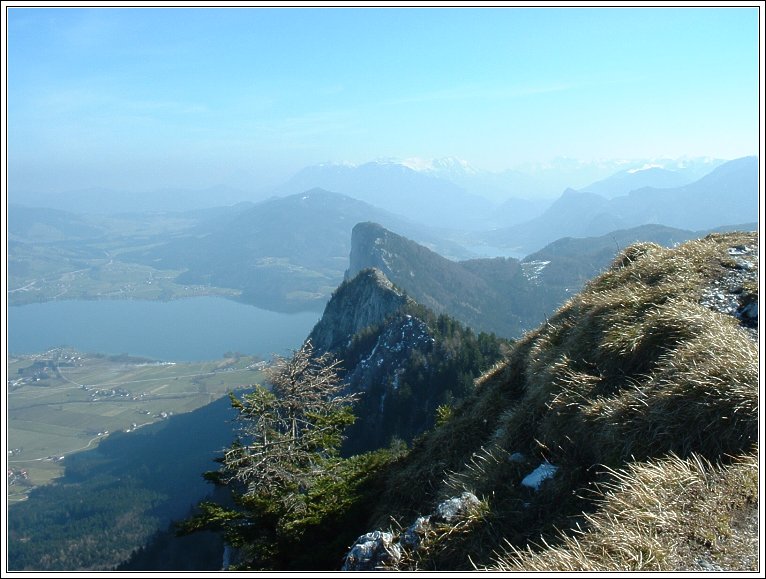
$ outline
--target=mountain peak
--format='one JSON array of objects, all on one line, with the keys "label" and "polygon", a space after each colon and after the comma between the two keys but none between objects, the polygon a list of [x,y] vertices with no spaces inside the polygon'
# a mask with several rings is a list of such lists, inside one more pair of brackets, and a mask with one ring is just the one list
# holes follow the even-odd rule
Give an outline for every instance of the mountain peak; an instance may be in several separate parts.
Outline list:
[{"label": "mountain peak", "polygon": [[643,165],[643,166],[627,170],[627,174],[633,174],[650,170],[657,169],[664,169],[664,166],[662,164],[652,163],[647,163]]},{"label": "mountain peak", "polygon": [[397,166],[406,168],[419,173],[426,173],[434,176],[447,178],[455,176],[475,175],[480,172],[474,168],[465,160],[452,156],[447,157],[426,159],[421,157],[409,157],[404,159],[393,157],[378,158],[370,162],[370,164],[385,166]]},{"label": "mountain peak", "polygon": [[365,328],[380,323],[407,303],[410,299],[401,291],[379,270],[372,267],[361,271],[352,279],[345,281],[337,288],[326,306],[322,317],[311,332],[309,338],[318,352],[334,351],[348,346],[347,342],[353,336]]}]

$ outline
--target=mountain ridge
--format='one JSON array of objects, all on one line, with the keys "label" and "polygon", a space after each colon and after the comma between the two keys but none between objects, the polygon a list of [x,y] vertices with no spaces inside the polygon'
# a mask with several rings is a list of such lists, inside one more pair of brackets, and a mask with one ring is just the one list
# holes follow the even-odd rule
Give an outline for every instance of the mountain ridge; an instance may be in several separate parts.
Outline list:
[{"label": "mountain ridge", "polygon": [[[527,288],[518,260],[511,258],[479,259],[468,262],[451,261],[424,247],[375,223],[365,222],[356,225],[352,231],[351,250],[348,269],[345,275],[347,279],[357,274],[360,270],[372,267],[378,268],[394,283],[405,290],[414,300],[438,313],[447,313],[478,331],[492,332],[505,337],[510,337],[522,331],[523,322],[520,316],[507,307],[508,301],[498,290],[497,286],[504,284],[521,292]],[[493,269],[493,275],[490,279],[483,276],[485,269]]]},{"label": "mountain ridge", "polygon": [[372,218],[409,232],[422,241],[449,253],[468,254],[457,245],[442,239],[427,228],[348,196],[316,188],[289,197],[268,199],[227,218],[162,244],[128,254],[124,258],[162,269],[185,269],[176,281],[183,284],[208,284],[242,290],[242,300],[262,308],[285,312],[306,310],[321,311],[331,293],[342,280],[350,249],[351,231],[354,224]]},{"label": "mountain ridge", "polygon": [[700,179],[682,187],[668,189],[644,188],[632,191],[628,194],[608,199],[596,194],[568,189],[542,214],[530,221],[488,233],[486,237],[490,244],[514,248],[526,255],[561,237],[581,237],[603,235],[612,230],[653,223],[689,230],[711,229],[722,225],[756,221],[758,214],[758,165],[756,157],[742,157],[722,164]]}]

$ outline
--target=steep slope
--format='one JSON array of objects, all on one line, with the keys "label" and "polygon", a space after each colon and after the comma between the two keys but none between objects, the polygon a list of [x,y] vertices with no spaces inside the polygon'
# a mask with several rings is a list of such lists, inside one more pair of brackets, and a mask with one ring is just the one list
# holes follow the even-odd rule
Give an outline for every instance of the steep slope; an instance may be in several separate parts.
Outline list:
[{"label": "steep slope", "polygon": [[353,279],[342,284],[333,294],[325,309],[322,317],[309,336],[315,349],[319,352],[337,352],[349,346],[354,337],[367,327],[380,324],[411,301],[402,291],[396,288],[378,269],[368,269],[362,271]]},{"label": "steep slope", "polygon": [[447,313],[478,331],[493,332],[506,337],[518,337],[525,331],[535,327],[584,286],[587,281],[604,270],[622,248],[640,240],[669,246],[698,237],[706,232],[695,232],[656,225],[647,225],[629,229],[610,231],[606,236],[559,239],[519,262],[512,258],[476,259],[456,262],[447,259],[414,242],[373,223],[360,223],[353,229],[348,277],[363,269],[371,267],[380,269],[386,276],[420,303],[438,313]]},{"label": "steep slope", "polygon": [[[346,568],[432,569],[563,570],[637,571],[754,570],[758,569],[758,349],[757,345],[758,241],[754,233],[716,234],[669,249],[645,242],[626,248],[605,273],[592,281],[543,325],[517,343],[506,360],[481,377],[473,394],[456,408],[451,419],[419,440],[407,458],[391,468],[370,526],[381,531],[361,537],[346,561]],[[370,557],[357,557],[367,545]]]},{"label": "steep slope", "polygon": [[318,189],[314,189],[291,197],[272,199],[258,204],[227,219],[219,220],[209,227],[196,229],[194,233],[125,257],[160,268],[187,270],[176,280],[180,283],[208,284],[242,290],[242,299],[257,306],[278,311],[290,311],[310,309],[320,310],[333,290],[342,280],[350,247],[350,233],[354,223],[372,218],[410,232],[424,243],[432,244],[446,253],[462,251],[456,245],[441,241],[425,228],[350,197]]},{"label": "steep slope", "polygon": [[758,215],[758,161],[756,157],[746,157],[724,163],[702,178],[683,187],[662,189],[648,187],[632,191],[628,194],[610,199],[588,192],[580,192],[569,189],[540,216],[528,222],[490,232],[484,235],[488,243],[528,254],[561,237],[585,237],[602,235],[610,231],[647,224],[658,224],[682,229],[695,230],[710,229],[723,225],[754,222]]},{"label": "steep slope", "polygon": [[504,341],[486,334],[478,335],[446,316],[437,316],[414,301],[397,288],[378,269],[365,269],[339,287],[328,302],[323,315],[308,337],[318,355],[329,351],[342,363],[344,379],[349,390],[363,394],[355,412],[358,421],[348,430],[344,451],[349,455],[387,446],[394,439],[410,441],[418,434],[433,426],[437,407],[462,398],[471,390],[473,379],[498,359]]},{"label": "steep slope", "polygon": [[[366,268],[377,268],[418,302],[437,313],[446,313],[478,331],[492,332],[507,337],[519,336],[524,330],[535,325],[523,306],[531,299],[532,288],[525,277],[518,261],[512,258],[482,259],[457,262],[449,260],[414,242],[373,223],[359,223],[353,229],[347,278]],[[533,315],[544,315],[535,311]]]}]

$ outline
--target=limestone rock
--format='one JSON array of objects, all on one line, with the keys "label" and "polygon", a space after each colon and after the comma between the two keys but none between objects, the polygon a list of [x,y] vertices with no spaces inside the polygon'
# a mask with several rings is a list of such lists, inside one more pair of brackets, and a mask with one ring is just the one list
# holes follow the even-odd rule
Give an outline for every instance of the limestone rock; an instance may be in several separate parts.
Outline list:
[{"label": "limestone rock", "polygon": [[392,533],[377,530],[359,537],[351,548],[346,557],[342,570],[347,571],[366,571],[392,569],[396,569],[401,557],[401,548],[394,541],[394,537]]},{"label": "limestone rock", "polygon": [[365,328],[382,322],[390,315],[399,310],[409,299],[389,281],[378,269],[367,269],[360,272],[357,276],[341,285],[336,291],[328,303],[321,319],[314,328],[309,336],[315,349],[319,352],[333,351],[346,346],[349,339]]},{"label": "limestone rock", "polygon": [[434,521],[439,522],[453,523],[469,514],[478,508],[480,501],[472,492],[463,492],[460,497],[453,497],[441,503],[437,506],[433,517]]}]

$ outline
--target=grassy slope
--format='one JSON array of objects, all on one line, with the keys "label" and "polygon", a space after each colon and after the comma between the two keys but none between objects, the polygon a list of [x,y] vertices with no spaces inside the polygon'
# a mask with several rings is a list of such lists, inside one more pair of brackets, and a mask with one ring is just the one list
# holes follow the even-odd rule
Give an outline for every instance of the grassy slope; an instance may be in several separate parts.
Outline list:
[{"label": "grassy slope", "polygon": [[[757,245],[755,234],[734,233],[707,237],[669,250],[650,243],[628,247],[606,272],[563,306],[548,322],[519,341],[507,360],[480,378],[475,392],[448,423],[420,439],[408,457],[391,473],[373,521],[378,527],[390,526],[390,516],[405,527],[443,498],[471,489],[489,506],[459,528],[436,532],[407,564],[412,568],[429,569],[632,570],[757,569],[756,515],[758,499],[757,445],[758,429],[758,351],[756,342],[735,318],[699,304],[705,290],[737,269],[727,249],[739,245]],[[545,459],[560,468],[536,493],[520,485],[521,479]],[[757,285],[747,283],[740,301],[757,298]],[[514,452],[524,456],[519,460],[508,460]]]}]

